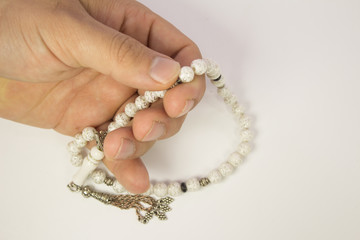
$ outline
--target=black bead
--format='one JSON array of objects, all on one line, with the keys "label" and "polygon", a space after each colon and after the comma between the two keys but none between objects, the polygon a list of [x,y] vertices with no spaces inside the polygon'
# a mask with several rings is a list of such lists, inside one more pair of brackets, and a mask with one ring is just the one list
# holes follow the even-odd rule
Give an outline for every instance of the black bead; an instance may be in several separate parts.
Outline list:
[{"label": "black bead", "polygon": [[213,80],[214,81],[219,81],[221,79],[222,75],[219,76],[219,77]]},{"label": "black bead", "polygon": [[183,193],[187,192],[187,187],[185,183],[183,181],[181,184],[181,188],[182,192],[185,192]]}]

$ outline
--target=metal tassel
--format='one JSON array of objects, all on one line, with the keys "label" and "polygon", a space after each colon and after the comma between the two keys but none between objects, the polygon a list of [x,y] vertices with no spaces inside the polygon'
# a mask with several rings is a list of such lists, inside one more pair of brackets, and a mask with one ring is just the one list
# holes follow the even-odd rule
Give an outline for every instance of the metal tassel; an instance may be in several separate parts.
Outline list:
[{"label": "metal tassel", "polygon": [[[127,209],[134,208],[140,222],[146,224],[152,219],[154,215],[161,220],[167,220],[166,212],[170,211],[171,209],[168,205],[175,200],[169,197],[162,198],[157,200],[152,197],[138,194],[139,195],[132,195],[128,194],[120,195],[116,195],[98,192],[94,191],[88,186],[81,187],[77,185],[72,182],[68,186],[69,189],[74,192],[81,192],[83,196],[87,198],[91,197],[105,204],[109,204],[117,207],[121,209]],[[144,212],[146,214],[141,214]]]}]

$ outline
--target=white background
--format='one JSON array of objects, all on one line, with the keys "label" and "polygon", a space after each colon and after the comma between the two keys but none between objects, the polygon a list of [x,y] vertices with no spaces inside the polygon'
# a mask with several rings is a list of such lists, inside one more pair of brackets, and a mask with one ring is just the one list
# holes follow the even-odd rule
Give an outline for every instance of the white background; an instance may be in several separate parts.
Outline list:
[{"label": "white background", "polygon": [[[205,56],[215,59],[221,66],[231,88],[248,108],[248,113],[254,118],[255,145],[245,164],[233,175],[220,184],[180,197],[172,204],[173,210],[168,213],[169,220],[165,222],[154,220],[145,226],[138,223],[133,210],[123,211],[103,205],[94,200],[85,200],[79,195],[68,191],[66,186],[75,170],[70,165],[65,145],[70,139],[52,131],[33,128],[0,119],[1,138],[0,183],[0,239],[208,239],[274,239],[278,240],[297,239],[360,239],[360,56],[360,0],[306,0],[302,1],[276,0],[233,0],[215,1],[201,0],[165,1],[143,0],[144,4],[174,24],[197,43]],[[209,86],[206,97],[196,110],[191,113],[180,134],[155,146],[145,158],[153,180],[175,180],[205,174],[223,160],[237,144],[232,117],[218,100],[213,87]]]}]

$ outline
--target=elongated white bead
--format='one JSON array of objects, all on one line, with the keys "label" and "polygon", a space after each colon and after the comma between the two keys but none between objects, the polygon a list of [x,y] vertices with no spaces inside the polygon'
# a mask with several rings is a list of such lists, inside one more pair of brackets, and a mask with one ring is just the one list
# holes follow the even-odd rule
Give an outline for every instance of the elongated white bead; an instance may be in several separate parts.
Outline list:
[{"label": "elongated white bead", "polygon": [[164,183],[157,183],[154,185],[154,189],[153,190],[155,195],[159,197],[163,197],[167,195],[167,185]]},{"label": "elongated white bead", "polygon": [[106,173],[102,170],[101,169],[97,169],[91,173],[91,177],[96,184],[100,184],[103,183],[106,177]]},{"label": "elongated white bead", "polygon": [[207,64],[205,60],[201,59],[197,59],[192,61],[191,66],[193,70],[196,75],[202,75],[206,73],[207,69]]},{"label": "elongated white bead", "polygon": [[243,162],[244,158],[241,154],[237,152],[234,152],[229,156],[228,161],[232,166],[237,167]]},{"label": "elongated white bead", "polygon": [[186,186],[188,191],[196,191],[200,189],[200,185],[199,180],[195,178],[192,178],[186,181]]},{"label": "elongated white bead", "polygon": [[130,117],[134,117],[137,111],[139,110],[135,104],[136,103],[128,103],[125,107],[125,111],[126,115],[128,115]]},{"label": "elongated white bead", "polygon": [[80,153],[81,152],[81,148],[79,148],[75,142],[76,141],[72,141],[68,143],[67,148],[70,154],[71,153],[72,155],[76,155]]},{"label": "elongated white bead", "polygon": [[249,143],[247,142],[243,142],[241,143],[240,143],[237,150],[241,155],[245,156],[251,151],[251,147]]},{"label": "elongated white bead", "polygon": [[74,138],[76,139],[74,140],[76,144],[79,148],[82,148],[86,146],[87,142],[83,137],[82,134],[76,134]]},{"label": "elongated white bead", "polygon": [[121,193],[127,190],[116,180],[115,180],[112,186],[115,192],[117,193]]},{"label": "elongated white bead", "polygon": [[214,170],[210,172],[208,176],[208,180],[209,179],[211,183],[217,183],[221,181],[222,179],[222,175],[218,170]]},{"label": "elongated white bead", "polygon": [[187,66],[183,66],[185,67],[182,67],[180,71],[179,78],[181,81],[181,82],[185,83],[190,82],[194,79],[194,72],[192,68]]},{"label": "elongated white bead", "polygon": [[119,127],[123,127],[127,125],[130,121],[129,115],[128,117],[125,113],[118,113],[117,115],[116,113],[114,120],[117,124]]},{"label": "elongated white bead", "polygon": [[225,177],[229,176],[234,171],[234,167],[229,163],[227,162],[225,162],[221,164],[218,169],[222,176]]},{"label": "elongated white bead", "polygon": [[138,110],[140,110],[148,108],[150,105],[151,104],[147,101],[146,100],[144,96],[138,96],[135,100],[135,104]]},{"label": "elongated white bead", "polygon": [[168,193],[170,196],[174,196],[175,197],[180,195],[184,192],[182,192],[180,183],[176,182],[172,182],[174,183],[169,184],[168,189]]},{"label": "elongated white bead", "polygon": [[82,137],[83,135],[84,140],[89,141],[90,141],[94,140],[96,131],[95,128],[91,127],[88,127],[84,128],[82,132]]},{"label": "elongated white bead", "polygon": [[73,181],[76,185],[81,186],[82,186],[88,177],[97,167],[99,163],[99,161],[97,161],[91,158],[91,156],[87,156],[84,160],[82,165],[81,167],[74,176],[73,179]]}]

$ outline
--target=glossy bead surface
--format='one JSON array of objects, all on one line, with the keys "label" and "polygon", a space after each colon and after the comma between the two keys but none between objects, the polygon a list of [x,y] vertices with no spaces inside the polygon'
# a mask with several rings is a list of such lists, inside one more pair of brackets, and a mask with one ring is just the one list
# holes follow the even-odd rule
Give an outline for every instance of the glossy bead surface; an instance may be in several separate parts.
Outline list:
[{"label": "glossy bead surface", "polygon": [[101,151],[95,146],[93,148],[92,146],[90,153],[91,157],[98,161],[102,160],[104,157],[104,153]]},{"label": "glossy bead surface", "polygon": [[186,183],[182,182],[180,186],[181,186],[181,189],[183,193],[187,192],[187,188]]}]

